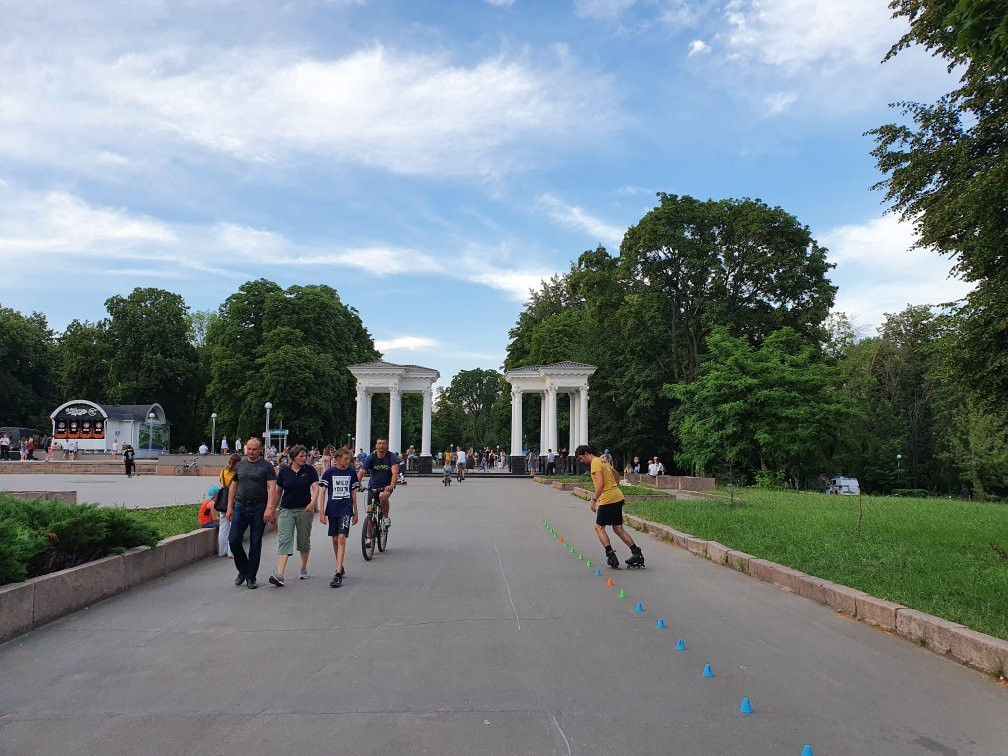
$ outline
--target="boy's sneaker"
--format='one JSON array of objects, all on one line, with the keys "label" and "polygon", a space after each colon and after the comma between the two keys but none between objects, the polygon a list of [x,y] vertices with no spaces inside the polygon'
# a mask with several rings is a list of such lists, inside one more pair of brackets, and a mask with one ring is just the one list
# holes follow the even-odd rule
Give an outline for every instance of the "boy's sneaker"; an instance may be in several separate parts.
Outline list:
[{"label": "boy's sneaker", "polygon": [[277,587],[282,587],[286,584],[283,576],[272,573],[269,578],[269,583]]},{"label": "boy's sneaker", "polygon": [[305,580],[309,578],[310,576],[307,570],[305,569],[301,569],[300,572],[299,579],[301,580]]},{"label": "boy's sneaker", "polygon": [[329,585],[334,588],[339,587],[342,585],[343,576],[341,572],[334,573],[334,575],[332,580]]}]

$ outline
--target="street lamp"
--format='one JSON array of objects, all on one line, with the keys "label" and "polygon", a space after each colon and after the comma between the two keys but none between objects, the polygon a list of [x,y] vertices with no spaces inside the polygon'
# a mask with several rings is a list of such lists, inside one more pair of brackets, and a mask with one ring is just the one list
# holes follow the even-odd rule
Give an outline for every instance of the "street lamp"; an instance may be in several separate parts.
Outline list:
[{"label": "street lamp", "polygon": [[896,455],[897,465],[898,470],[900,467],[900,462],[902,458],[902,454],[898,454]]},{"label": "street lamp", "polygon": [[212,425],[212,442],[210,448],[210,453],[213,454],[215,449],[215,429],[217,416],[217,412],[211,413]]},{"label": "street lamp", "polygon": [[264,406],[266,413],[266,430],[264,434],[264,453],[268,450],[270,439],[269,425],[270,415],[270,411],[273,407],[272,402],[266,402]]},{"label": "street lamp", "polygon": [[149,435],[149,441],[148,446],[149,452],[152,452],[153,426],[153,421],[155,417],[155,413],[152,411],[148,413]]}]

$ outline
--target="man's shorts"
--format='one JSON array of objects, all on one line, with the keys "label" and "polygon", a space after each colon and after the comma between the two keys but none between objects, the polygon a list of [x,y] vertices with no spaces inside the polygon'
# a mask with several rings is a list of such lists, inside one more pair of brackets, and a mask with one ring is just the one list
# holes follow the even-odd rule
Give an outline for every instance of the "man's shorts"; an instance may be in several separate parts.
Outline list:
[{"label": "man's shorts", "polygon": [[610,526],[623,525],[624,523],[622,511],[624,503],[624,499],[620,501],[608,504],[597,506],[597,511],[596,524],[603,526]]},{"label": "man's shorts", "polygon": [[352,511],[347,512],[342,512],[333,518],[328,516],[328,535],[333,538],[339,535],[348,536],[349,534],[353,516]]},{"label": "man's shorts", "polygon": [[297,550],[302,553],[310,552],[310,536],[314,515],[300,508],[294,509],[280,508],[278,512],[278,554],[292,555],[296,532],[296,540]]}]

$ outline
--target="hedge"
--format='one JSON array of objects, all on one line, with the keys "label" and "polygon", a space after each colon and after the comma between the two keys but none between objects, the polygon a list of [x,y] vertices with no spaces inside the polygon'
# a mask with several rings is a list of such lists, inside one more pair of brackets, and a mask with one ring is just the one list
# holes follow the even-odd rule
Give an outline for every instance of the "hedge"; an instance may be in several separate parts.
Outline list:
[{"label": "hedge", "polygon": [[70,504],[58,501],[20,500],[0,493],[0,585],[68,568],[140,545],[155,546],[160,536],[155,528],[127,511],[90,504]]}]

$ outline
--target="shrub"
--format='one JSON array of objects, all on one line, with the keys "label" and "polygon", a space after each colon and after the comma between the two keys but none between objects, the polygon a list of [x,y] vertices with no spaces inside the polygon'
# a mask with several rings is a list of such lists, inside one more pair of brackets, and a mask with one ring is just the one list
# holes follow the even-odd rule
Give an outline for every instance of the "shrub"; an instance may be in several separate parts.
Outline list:
[{"label": "shrub", "polygon": [[160,540],[155,528],[128,511],[103,508],[93,505],[79,505],[56,501],[24,501],[0,495],[0,584],[17,581],[84,563],[139,545],[153,546]]},{"label": "shrub", "polygon": [[786,477],[783,471],[777,470],[766,470],[755,473],[755,486],[758,489],[771,490],[784,490],[787,486]]}]

